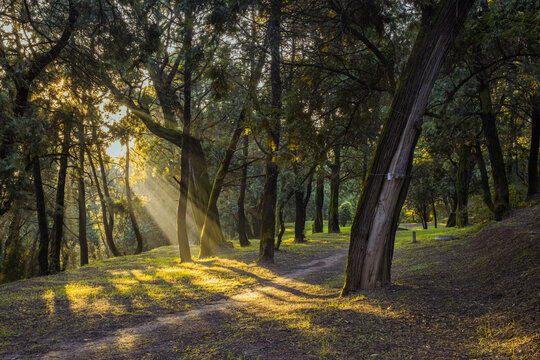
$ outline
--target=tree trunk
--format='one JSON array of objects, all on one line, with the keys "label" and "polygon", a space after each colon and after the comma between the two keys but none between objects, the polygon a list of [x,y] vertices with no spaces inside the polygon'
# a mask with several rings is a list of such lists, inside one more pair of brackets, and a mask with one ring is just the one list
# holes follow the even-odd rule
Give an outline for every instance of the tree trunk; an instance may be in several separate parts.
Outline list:
[{"label": "tree trunk", "polygon": [[[423,113],[432,88],[446,55],[474,0],[443,0],[432,14],[424,13],[420,30],[409,58],[405,66],[379,139],[377,147],[358,204],[351,230],[351,240],[342,296],[359,289],[373,288],[382,282],[379,274],[384,272],[380,267],[389,261],[383,260],[385,241],[394,241],[393,224],[402,193],[407,191],[405,179],[411,165],[411,158],[421,126]],[[378,174],[389,174],[388,178]]]},{"label": "tree trunk", "polygon": [[433,200],[432,203],[432,209],[434,220],[434,228],[436,229],[438,226],[437,221],[437,214],[435,200]]},{"label": "tree trunk", "polygon": [[177,239],[179,246],[180,259],[182,263],[192,261],[188,237],[186,215],[190,177],[192,162],[191,156],[192,141],[188,140],[190,134],[191,122],[191,107],[192,85],[192,55],[191,57],[193,31],[192,27],[193,17],[193,11],[192,4],[188,1],[185,10],[184,46],[185,59],[184,70],[184,93],[183,126],[184,138],[180,164],[181,168],[180,185],[177,219]]},{"label": "tree trunk", "polygon": [[[396,232],[397,232],[401,210],[407,196],[407,191],[411,180],[412,164],[414,156],[414,151],[411,151],[409,159],[409,163],[407,167],[407,171],[403,186],[399,195],[391,222],[390,230],[386,235],[381,265],[378,272],[378,278],[382,286],[390,284],[391,280],[391,268],[394,249],[394,241]],[[414,141],[415,145],[421,132],[417,132]]]},{"label": "tree trunk", "polygon": [[340,233],[339,218],[339,197],[340,175],[341,160],[340,157],[341,149],[341,145],[336,145],[334,149],[334,158],[333,163],[330,167],[331,171],[330,180],[330,194],[329,205],[328,228],[328,233]]},{"label": "tree trunk", "polygon": [[305,242],[305,222],[306,218],[305,217],[304,196],[304,192],[301,190],[294,190],[295,204],[295,242],[300,243]]},{"label": "tree trunk", "polygon": [[280,124],[281,98],[282,86],[280,72],[280,30],[281,0],[272,0],[270,6],[270,18],[268,24],[268,33],[271,56],[271,63],[270,70],[272,99],[271,103],[272,107],[272,113],[270,119],[266,119],[264,126],[266,128],[268,145],[265,164],[266,172],[265,182],[263,195],[262,216],[262,222],[258,262],[274,263],[274,255],[275,219],[275,211],[277,195],[277,183],[279,171],[276,160],[277,153],[279,146],[281,126]]},{"label": "tree trunk", "polygon": [[111,253],[114,257],[121,256],[114,242],[113,234],[113,230],[109,223],[109,217],[107,211],[107,205],[106,200],[101,188],[95,166],[88,148],[86,148],[89,162],[93,174],[96,187],[102,210],[102,216],[103,226],[105,234],[105,238],[107,246]]},{"label": "tree trunk", "polygon": [[49,240],[49,234],[45,200],[41,175],[41,171],[39,157],[34,157],[32,162],[33,176],[33,181],[36,199],[36,205],[38,221],[39,237],[38,263],[39,265],[39,275],[47,275],[49,271],[48,264]]},{"label": "tree trunk", "polygon": [[537,96],[531,97],[532,107],[532,115],[531,120],[532,124],[531,137],[531,143],[529,156],[528,163],[528,196],[530,197],[538,192],[538,176],[539,168],[538,157],[540,141],[540,95],[535,95]]},{"label": "tree trunk", "polygon": [[468,218],[468,192],[469,194],[468,184],[470,161],[470,148],[466,145],[462,145],[459,150],[459,156],[457,176],[456,180],[457,194],[457,201],[456,224],[458,228],[466,227],[469,223]]},{"label": "tree trunk", "polygon": [[129,148],[129,137],[125,143],[126,148],[125,169],[125,175],[124,173],[127,208],[132,226],[133,230],[135,234],[137,245],[135,252],[135,254],[140,254],[143,249],[143,241],[138,224],[136,218],[132,202],[131,196],[131,192],[129,180],[130,153]]},{"label": "tree trunk", "polygon": [[[306,213],[307,207],[311,194],[312,190],[313,170],[311,172],[306,180],[307,182],[305,196],[304,195],[304,191],[295,191],[295,207],[296,211],[295,226],[295,242],[305,242],[305,229]],[[304,184],[299,184],[302,186]]]},{"label": "tree trunk", "polygon": [[[114,231],[114,212],[112,206],[112,199],[110,195],[107,174],[104,164],[102,153],[102,149],[100,145],[97,145],[98,162],[100,169],[100,173],[102,181],[102,185],[103,193],[105,201],[105,205],[108,210],[108,223],[109,231],[111,235],[112,240],[112,235]],[[117,251],[115,246],[115,251],[112,251],[114,256],[119,256],[121,255],[118,250]]]},{"label": "tree trunk", "polygon": [[481,183],[483,194],[483,201],[493,214],[495,210],[494,206],[492,201],[488,175],[485,163],[480,146],[477,143],[473,149],[473,153],[475,157],[480,173],[481,177]]},{"label": "tree trunk", "polygon": [[21,252],[21,247],[19,243],[20,230],[23,212],[20,204],[15,204],[13,211],[13,216],[8,228],[8,232],[5,244],[5,250],[3,258],[0,259],[0,263],[2,264],[2,274],[4,275],[4,279],[8,281],[13,281],[22,277],[20,264]]},{"label": "tree trunk", "polygon": [[68,162],[68,155],[70,144],[71,119],[64,121],[64,131],[60,159],[60,165],[58,175],[54,217],[50,253],[50,264],[49,271],[52,273],[57,273],[61,270],[60,261],[60,252],[62,244],[64,223],[65,205],[65,191]]},{"label": "tree trunk", "polygon": [[500,221],[508,212],[510,208],[508,183],[506,174],[506,170],[502,151],[499,140],[496,124],[496,118],[492,108],[490,87],[488,81],[481,76],[478,76],[479,87],[478,87],[481,109],[481,117],[483,128],[483,132],[485,137],[490,159],[495,192],[494,207],[495,220]]},{"label": "tree trunk", "polygon": [[224,157],[215,177],[207,207],[205,219],[203,228],[201,232],[200,243],[200,251],[199,258],[211,256],[214,252],[214,248],[226,246],[226,242],[223,236],[218,216],[217,203],[226,176],[239,139],[244,130],[245,112],[243,108],[237,122],[236,128],[231,138]]},{"label": "tree trunk", "polygon": [[78,152],[79,162],[77,171],[78,197],[78,233],[80,252],[80,266],[88,265],[88,253],[87,230],[86,198],[84,177],[85,137],[83,119],[80,119],[78,124],[79,138],[79,154]]},{"label": "tree trunk", "polygon": [[241,173],[240,188],[237,203],[238,213],[237,211],[238,221],[237,227],[239,238],[239,242],[241,247],[245,247],[250,245],[246,232],[247,224],[244,207],[246,190],[247,186],[247,168],[248,166],[247,161],[249,142],[248,134],[243,135],[243,156],[244,162],[241,169]]},{"label": "tree trunk", "polygon": [[280,246],[282,242],[282,238],[286,229],[285,224],[283,218],[283,209],[286,202],[280,202],[278,201],[276,217],[277,222],[279,230],[278,231],[276,243],[275,250],[279,250]]},{"label": "tree trunk", "polygon": [[312,233],[323,233],[323,217],[324,195],[324,171],[321,164],[317,173],[316,187],[315,200],[316,211],[315,209],[315,220],[314,218]]}]

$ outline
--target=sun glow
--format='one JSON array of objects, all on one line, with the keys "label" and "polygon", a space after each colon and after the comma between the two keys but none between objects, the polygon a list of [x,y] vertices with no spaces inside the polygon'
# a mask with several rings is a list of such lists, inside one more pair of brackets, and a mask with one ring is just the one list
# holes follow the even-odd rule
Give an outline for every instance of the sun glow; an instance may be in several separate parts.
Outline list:
[{"label": "sun glow", "polygon": [[[165,235],[170,244],[177,244],[176,231],[176,222],[179,191],[178,187],[170,181],[167,180],[156,174],[152,174],[141,181],[133,185],[133,190],[136,195],[143,200],[143,205],[145,209]],[[187,215],[188,236],[191,243],[198,239],[198,233],[192,209],[188,202]]]}]

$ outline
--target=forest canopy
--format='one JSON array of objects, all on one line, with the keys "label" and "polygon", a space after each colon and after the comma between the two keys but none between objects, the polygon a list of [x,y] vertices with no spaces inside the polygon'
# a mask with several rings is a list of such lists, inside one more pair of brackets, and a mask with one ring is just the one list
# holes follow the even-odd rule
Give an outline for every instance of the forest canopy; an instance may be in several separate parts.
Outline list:
[{"label": "forest canopy", "polygon": [[[512,208],[523,207],[538,191],[540,123],[540,5],[534,0],[489,1],[485,0],[363,0],[293,1],[271,0],[69,0],[49,1],[17,0],[0,3],[0,281],[57,273],[102,259],[140,253],[162,245],[178,244],[181,264],[213,256],[255,243],[259,245],[259,264],[277,261],[286,223],[294,223],[294,243],[310,242],[307,233],[340,233],[342,226],[352,226],[343,293],[390,284],[395,233],[400,223],[455,227],[505,218]],[[190,245],[198,244],[199,254],[193,254]]]}]

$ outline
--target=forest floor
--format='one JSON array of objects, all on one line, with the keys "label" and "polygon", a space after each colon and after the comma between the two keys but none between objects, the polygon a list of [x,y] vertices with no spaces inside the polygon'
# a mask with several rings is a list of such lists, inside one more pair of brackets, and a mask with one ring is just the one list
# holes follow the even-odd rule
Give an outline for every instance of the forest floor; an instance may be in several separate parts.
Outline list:
[{"label": "forest floor", "polygon": [[[289,238],[276,255],[276,264],[263,267],[256,264],[258,242],[215,258],[179,265],[176,246],[163,247],[138,255],[100,261],[83,268],[55,275],[0,285],[0,359],[385,359],[540,359],[540,205],[527,209],[515,210],[510,218],[500,223],[477,225],[458,230],[442,228],[416,231],[418,243],[411,244],[411,231],[399,231],[396,240],[392,286],[340,298],[349,235],[345,233],[309,235],[307,243],[295,244]],[[460,239],[448,241],[435,241],[435,235],[458,235]]]}]

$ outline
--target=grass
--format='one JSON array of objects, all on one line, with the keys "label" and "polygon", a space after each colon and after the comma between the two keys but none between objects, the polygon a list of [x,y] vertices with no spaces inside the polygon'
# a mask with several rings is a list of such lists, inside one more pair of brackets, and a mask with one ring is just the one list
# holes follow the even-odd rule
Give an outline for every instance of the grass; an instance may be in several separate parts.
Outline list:
[{"label": "grass", "polygon": [[[336,358],[385,358],[389,359],[450,358],[460,355],[484,358],[529,357],[531,346],[538,338],[537,334],[522,331],[520,325],[503,312],[486,312],[488,301],[478,295],[490,288],[461,289],[462,268],[475,265],[462,256],[468,236],[481,230],[485,225],[475,225],[464,229],[432,228],[424,230],[413,224],[405,225],[417,232],[417,243],[411,244],[411,230],[399,231],[396,236],[394,264],[393,268],[395,284],[389,288],[361,292],[345,298],[337,297],[344,280],[343,268],[325,269],[291,282],[283,282],[281,275],[309,261],[322,258],[339,249],[347,249],[350,228],[342,228],[342,234],[311,234],[309,223],[306,243],[294,244],[292,224],[286,224],[286,232],[275,265],[261,266],[255,263],[258,253],[259,240],[251,240],[251,245],[192,263],[180,264],[177,246],[162,247],[142,254],[94,262],[88,266],[56,275],[20,281],[0,286],[0,355],[22,352],[23,356],[41,354],[53,349],[54,344],[66,340],[99,339],[116,330],[145,323],[160,316],[178,313],[246,293],[253,293],[260,297],[233,311],[219,311],[190,322],[188,328],[178,327],[149,333],[139,340],[126,340],[115,349],[115,358],[205,359],[218,358],[234,359],[299,358],[329,359]],[[460,236],[459,240],[435,241],[437,235]],[[518,254],[528,260],[531,256],[531,249]],[[198,248],[193,245],[192,254],[198,254]]]}]

